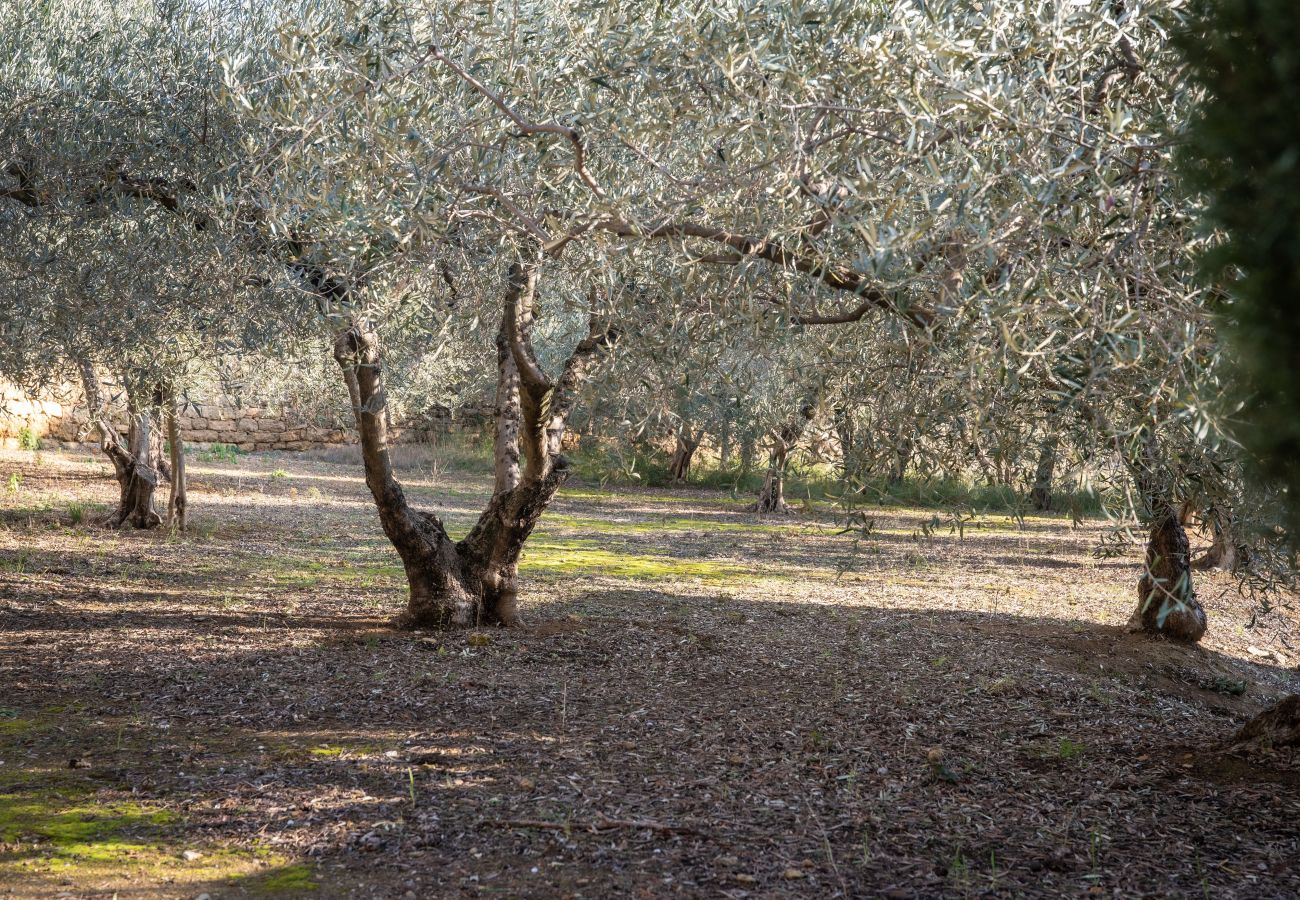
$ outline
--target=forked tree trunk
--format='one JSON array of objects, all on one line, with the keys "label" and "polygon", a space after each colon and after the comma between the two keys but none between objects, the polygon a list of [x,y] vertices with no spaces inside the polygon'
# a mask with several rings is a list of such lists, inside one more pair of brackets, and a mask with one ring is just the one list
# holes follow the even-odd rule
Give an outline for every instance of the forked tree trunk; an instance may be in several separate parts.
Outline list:
[{"label": "forked tree trunk", "polygon": [[487,624],[518,624],[518,559],[535,524],[568,474],[568,464],[559,452],[566,420],[575,403],[576,391],[593,359],[611,343],[615,335],[592,324],[587,337],[578,344],[557,381],[546,376],[538,365],[529,337],[537,273],[536,266],[511,268],[497,344],[498,354],[494,495],[466,538],[454,542],[437,516],[411,508],[393,472],[390,456],[379,338],[364,322],[358,321],[337,337],[334,352],[353,400],[368,488],[374,497],[383,529],[402,559],[409,586],[408,608],[399,623],[410,628],[441,628]]},{"label": "forked tree trunk", "polygon": [[684,425],[675,430],[675,447],[670,460],[669,471],[670,478],[673,483],[683,483],[687,480],[693,459],[701,441],[702,435],[692,435],[689,428]]},{"label": "forked tree trunk", "polygon": [[1170,498],[1170,491],[1162,476],[1155,433],[1148,433],[1142,445],[1140,456],[1134,467],[1135,477],[1151,526],[1145,561],[1145,571],[1138,584],[1138,603],[1129,624],[1132,629],[1194,644],[1204,635],[1207,625],[1206,615],[1195,594],[1192,579],[1189,541],[1177,508]]},{"label": "forked tree trunk", "polygon": [[155,437],[151,409],[138,407],[133,399],[129,399],[129,422],[128,435],[125,442],[113,426],[100,392],[98,379],[89,360],[80,356],[78,365],[91,419],[99,432],[101,448],[113,464],[119,487],[119,505],[103,522],[104,526],[116,528],[125,525],[142,529],[157,527],[162,524],[162,518],[155,509],[154,498],[159,476],[155,461]]},{"label": "forked tree trunk", "polygon": [[1053,507],[1053,499],[1052,490],[1059,439],[1054,434],[1045,438],[1040,448],[1040,453],[1031,490],[1031,501],[1034,509],[1038,511],[1050,511]]},{"label": "forked tree trunk", "polygon": [[811,390],[798,410],[780,429],[774,437],[774,442],[770,452],[767,471],[757,500],[749,509],[762,513],[785,513],[790,512],[784,500],[784,479],[788,468],[790,456],[816,412],[821,390],[820,385]]},{"label": "forked tree trunk", "polygon": [[179,422],[179,413],[175,391],[170,391],[166,398],[166,416],[170,461],[170,487],[168,507],[168,524],[180,531],[187,531],[187,496],[184,447]]}]

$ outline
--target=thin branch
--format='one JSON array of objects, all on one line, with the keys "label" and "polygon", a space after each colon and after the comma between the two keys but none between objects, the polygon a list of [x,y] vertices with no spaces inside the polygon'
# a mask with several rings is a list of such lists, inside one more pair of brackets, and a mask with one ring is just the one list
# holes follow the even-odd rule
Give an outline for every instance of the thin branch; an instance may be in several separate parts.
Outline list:
[{"label": "thin branch", "polygon": [[564,138],[572,145],[574,152],[574,168],[579,177],[597,197],[604,199],[606,194],[586,168],[586,149],[580,134],[577,129],[557,123],[534,123],[523,118],[497,94],[448,57],[435,45],[430,48],[434,58],[442,62],[475,90],[488,99],[525,134],[553,134]]}]

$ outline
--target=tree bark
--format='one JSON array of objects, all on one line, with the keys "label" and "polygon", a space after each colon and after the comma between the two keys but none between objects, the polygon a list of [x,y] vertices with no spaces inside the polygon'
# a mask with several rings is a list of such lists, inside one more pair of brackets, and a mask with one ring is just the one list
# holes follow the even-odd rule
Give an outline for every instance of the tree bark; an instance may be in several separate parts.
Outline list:
[{"label": "tree bark", "polygon": [[850,489],[860,489],[864,480],[864,467],[858,453],[857,438],[851,414],[844,406],[836,405],[834,412],[834,418],[837,437],[840,446],[842,479]]},{"label": "tree bark", "polygon": [[789,513],[784,500],[784,478],[788,467],[790,455],[814,416],[820,395],[820,386],[813,388],[805,398],[798,410],[774,435],[774,442],[769,454],[768,468],[757,500],[749,509],[762,513]]},{"label": "tree bark", "polygon": [[753,428],[747,425],[742,432],[739,444],[739,456],[740,472],[743,477],[748,477],[753,470],[756,452],[756,436]]},{"label": "tree bark", "polygon": [[1170,495],[1170,490],[1162,477],[1157,440],[1153,432],[1147,432],[1134,468],[1135,479],[1151,526],[1146,554],[1145,571],[1138,584],[1138,603],[1130,622],[1131,629],[1190,643],[1198,642],[1207,628],[1206,615],[1194,592],[1190,562],[1190,546],[1179,512]]},{"label": "tree bark", "polygon": [[358,320],[336,338],[334,354],[353,398],[367,484],[375,500],[382,527],[402,559],[409,586],[408,607],[398,623],[411,628],[443,628],[483,624],[518,625],[518,561],[525,542],[568,473],[568,463],[560,453],[565,424],[576,401],[576,391],[594,359],[612,343],[616,335],[592,322],[587,337],[575,348],[558,380],[548,378],[538,364],[529,339],[538,264],[512,266],[497,341],[498,358],[494,495],[466,538],[453,542],[438,516],[412,509],[394,475],[390,459],[379,339],[366,322]]},{"label": "tree bark", "polygon": [[910,466],[914,447],[912,439],[904,436],[899,438],[896,445],[895,467],[890,477],[891,483],[898,484],[904,481],[907,471]]},{"label": "tree bark", "polygon": [[104,526],[115,528],[125,525],[142,529],[157,527],[163,523],[154,505],[154,497],[159,475],[154,463],[154,438],[150,408],[141,408],[129,397],[129,427],[126,441],[114,428],[102,396],[92,362],[84,357],[78,357],[77,362],[92,422],[99,432],[101,448],[113,464],[119,487],[118,508],[103,521]]},{"label": "tree bark", "polygon": [[1059,439],[1057,435],[1053,434],[1045,438],[1040,448],[1040,453],[1031,490],[1031,501],[1034,509],[1038,511],[1050,511],[1053,507],[1052,489]]},{"label": "tree bark", "polygon": [[724,410],[719,441],[719,466],[724,472],[730,466],[732,453],[732,438],[733,426],[729,410]]},{"label": "tree bark", "polygon": [[166,397],[166,423],[168,438],[170,461],[170,487],[168,507],[168,524],[180,531],[188,530],[188,514],[184,447],[179,422],[179,412],[175,390],[170,390]]},{"label": "tree bark", "polygon": [[701,441],[702,435],[692,435],[688,426],[684,425],[674,431],[675,445],[669,467],[669,474],[672,482],[677,484],[686,483],[693,458]]}]

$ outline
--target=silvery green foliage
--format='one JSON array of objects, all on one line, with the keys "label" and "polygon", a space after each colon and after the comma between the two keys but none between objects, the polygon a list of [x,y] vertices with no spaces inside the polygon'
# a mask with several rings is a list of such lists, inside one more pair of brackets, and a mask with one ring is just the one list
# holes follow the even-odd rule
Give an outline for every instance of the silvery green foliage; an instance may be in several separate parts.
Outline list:
[{"label": "silvery green foliage", "polygon": [[260,288],[268,283],[261,259],[229,253],[230,238],[213,215],[212,197],[231,161],[233,120],[215,96],[215,59],[238,39],[244,20],[219,4],[50,2],[6,5],[0,13],[0,51],[14,62],[0,74],[0,107],[7,111],[0,129],[0,236],[5,248],[0,271],[22,288],[2,293],[0,326],[6,337],[0,363],[7,376],[32,384],[48,379],[62,360],[85,357],[116,372],[129,385],[151,392],[158,383],[183,384],[204,361],[270,339],[280,331],[256,310],[268,308]]},{"label": "silvery green foliage", "polygon": [[[214,251],[227,267],[300,288],[268,308],[291,310],[293,326],[323,316],[327,327],[358,315],[378,324],[391,346],[427,333],[433,355],[452,336],[465,347],[464,383],[491,373],[481,354],[497,315],[505,265],[543,247],[543,353],[563,351],[594,313],[654,347],[708,333],[705,368],[761,397],[763,377],[745,368],[770,361],[769,384],[791,386],[786,373],[813,359],[840,405],[862,420],[912,428],[927,468],[980,470],[980,453],[1017,474],[1046,431],[1059,430],[1070,456],[1124,479],[1145,434],[1158,432],[1162,483],[1174,497],[1235,494],[1231,446],[1220,440],[1223,379],[1212,293],[1194,280],[1194,258],[1210,239],[1195,229],[1199,205],[1176,181],[1169,160],[1194,101],[1167,37],[1182,15],[1181,0],[1093,4],[961,2],[793,2],[610,4],[593,0],[281,2],[248,11],[214,5],[50,5],[58,14],[19,12],[1,40],[16,51],[45,42],[56,48],[6,74],[6,158],[44,159],[49,184],[97,184],[106,158],[121,155],[149,176],[194,183],[185,207],[212,210]],[[77,101],[50,120],[41,98],[119,91],[135,104]],[[19,275],[46,259],[37,247],[4,263]],[[305,290],[313,272],[348,286],[327,296]],[[89,39],[110,9],[127,27]],[[787,325],[840,319],[842,324],[767,330],[774,314]],[[769,411],[799,402],[772,390]],[[8,224],[26,211],[1,200]],[[60,206],[85,219],[73,199]]]}]

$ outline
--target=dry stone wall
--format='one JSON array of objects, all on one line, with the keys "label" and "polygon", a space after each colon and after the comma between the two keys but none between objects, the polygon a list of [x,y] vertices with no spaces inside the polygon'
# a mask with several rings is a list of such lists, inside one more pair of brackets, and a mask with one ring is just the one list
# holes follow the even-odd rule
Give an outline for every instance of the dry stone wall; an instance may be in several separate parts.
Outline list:
[{"label": "dry stone wall", "polygon": [[[188,405],[182,412],[180,424],[184,442],[203,450],[214,445],[228,445],[245,452],[269,450],[293,451],[355,443],[355,430],[304,422],[289,411],[258,407],[243,407],[216,402]],[[0,446],[17,450],[24,440],[39,439],[48,447],[51,443],[75,449],[96,439],[80,390],[66,385],[37,400],[13,386],[0,384]],[[393,427],[393,440],[415,442],[427,440],[431,432],[475,428],[491,414],[491,409],[471,409],[453,418],[450,410],[436,410],[428,423],[409,428]],[[125,410],[114,409],[114,425],[124,432],[126,428]]]}]

